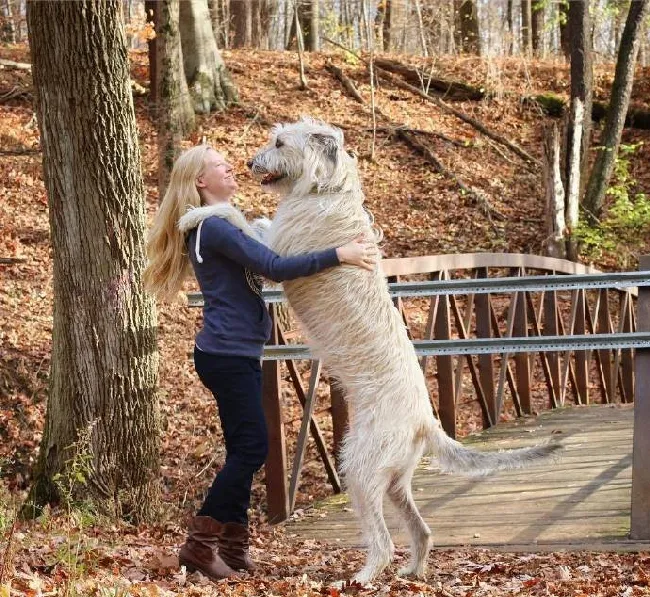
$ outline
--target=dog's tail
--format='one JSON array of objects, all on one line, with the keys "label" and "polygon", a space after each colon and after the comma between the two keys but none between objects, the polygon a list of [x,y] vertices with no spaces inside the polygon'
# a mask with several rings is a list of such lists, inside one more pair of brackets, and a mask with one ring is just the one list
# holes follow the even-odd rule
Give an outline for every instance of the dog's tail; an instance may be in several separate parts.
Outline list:
[{"label": "dog's tail", "polygon": [[441,470],[445,472],[458,473],[469,475],[478,475],[487,474],[493,471],[524,468],[542,459],[550,457],[563,448],[560,443],[553,441],[531,447],[509,450],[504,450],[488,452],[480,451],[466,447],[446,434],[438,421],[434,419],[429,432],[429,445],[432,455],[437,456]]}]

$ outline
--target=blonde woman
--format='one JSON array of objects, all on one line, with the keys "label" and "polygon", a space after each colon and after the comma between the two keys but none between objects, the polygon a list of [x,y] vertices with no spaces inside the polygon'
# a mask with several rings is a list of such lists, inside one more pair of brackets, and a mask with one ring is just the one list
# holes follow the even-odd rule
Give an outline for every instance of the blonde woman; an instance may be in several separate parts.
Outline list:
[{"label": "blonde woman", "polygon": [[358,238],[343,246],[325,251],[282,258],[256,240],[256,234],[240,212],[230,202],[237,186],[232,167],[220,153],[204,144],[185,151],[174,164],[168,189],[154,221],[147,247],[149,261],[144,275],[146,287],[161,300],[175,300],[191,265],[204,297],[203,326],[196,338],[194,354],[195,367],[201,381],[213,394],[216,400],[226,446],[226,461],[214,480],[197,515],[190,522],[188,536],[179,553],[179,562],[190,571],[198,570],[214,579],[234,576],[237,570],[254,570],[249,553],[248,511],[253,476],[266,460],[268,441],[262,401],[261,355],[271,329],[271,322],[261,294],[261,276],[278,282],[310,275],[344,263],[370,269],[375,267],[377,259],[374,245]]}]

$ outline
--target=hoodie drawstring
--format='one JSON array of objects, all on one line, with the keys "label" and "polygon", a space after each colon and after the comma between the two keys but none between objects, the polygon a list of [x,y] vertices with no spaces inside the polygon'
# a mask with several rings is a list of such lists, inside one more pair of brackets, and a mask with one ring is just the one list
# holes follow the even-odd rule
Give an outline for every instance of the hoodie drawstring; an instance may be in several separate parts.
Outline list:
[{"label": "hoodie drawstring", "polygon": [[203,263],[203,259],[200,254],[200,240],[201,230],[203,222],[203,220],[198,224],[195,245],[195,253],[196,259],[198,263]]}]

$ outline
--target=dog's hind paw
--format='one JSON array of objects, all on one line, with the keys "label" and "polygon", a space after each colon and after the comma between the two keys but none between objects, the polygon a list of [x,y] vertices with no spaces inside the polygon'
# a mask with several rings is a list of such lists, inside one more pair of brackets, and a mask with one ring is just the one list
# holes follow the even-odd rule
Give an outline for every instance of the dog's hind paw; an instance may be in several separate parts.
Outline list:
[{"label": "dog's hind paw", "polygon": [[421,580],[426,580],[426,571],[423,566],[419,566],[407,565],[409,566],[402,567],[398,569],[397,574],[400,577],[406,577]]}]

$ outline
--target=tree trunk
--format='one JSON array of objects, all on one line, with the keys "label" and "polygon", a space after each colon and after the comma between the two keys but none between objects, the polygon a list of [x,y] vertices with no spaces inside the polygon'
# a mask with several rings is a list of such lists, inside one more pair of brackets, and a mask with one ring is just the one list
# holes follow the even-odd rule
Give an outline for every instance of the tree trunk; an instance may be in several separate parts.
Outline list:
[{"label": "tree trunk", "polygon": [[230,13],[234,29],[232,41],[232,47],[237,48],[250,47],[252,42],[252,9],[251,0],[230,0]]},{"label": "tree trunk", "polygon": [[155,104],[157,101],[158,75],[158,64],[157,55],[158,43],[157,38],[159,34],[159,12],[158,8],[159,2],[156,0],[145,0],[145,10],[147,23],[151,24],[157,36],[147,40],[149,65],[149,101]]},{"label": "tree trunk", "polygon": [[45,427],[30,498],[34,508],[65,498],[55,480],[60,473],[65,479],[70,471],[71,448],[89,429],[89,438],[80,457],[91,465],[86,478],[75,494],[91,497],[106,510],[138,520],[151,518],[159,501],[159,435],[156,392],[158,362],[155,305],[142,288],[141,277],[144,266],[145,207],[136,124],[132,99],[126,43],[117,0],[74,2],[28,2],[27,17],[36,106],[43,152],[43,173],[48,196],[53,262],[53,284],[54,298],[51,371]]},{"label": "tree trunk", "polygon": [[[586,181],[587,165],[591,134],[592,92],[593,83],[592,66],[591,29],[588,0],[572,0],[569,9],[570,54],[571,60],[571,95],[569,112],[570,116],[566,139],[566,162],[565,169],[567,194],[571,195],[571,189],[577,189],[578,195],[582,196]],[[580,143],[574,142],[574,136],[580,136]]]},{"label": "tree trunk", "polygon": [[532,0],[521,0],[521,24],[522,46],[522,54],[525,56],[530,56],[532,47]]},{"label": "tree trunk", "polygon": [[545,252],[548,256],[562,259],[566,258],[565,234],[566,230],[565,213],[565,193],[562,181],[561,170],[561,155],[560,136],[557,125],[553,123],[546,132],[544,139],[544,177],[545,185],[547,237],[543,244]]},{"label": "tree trunk", "polygon": [[193,104],[196,113],[206,114],[213,110],[222,111],[229,105],[238,101],[237,93],[218,50],[211,23],[207,0],[183,0],[180,4],[179,24],[182,50],[183,67]]},{"label": "tree trunk", "polygon": [[420,0],[415,0],[415,8],[417,19],[418,29],[420,40],[420,45],[423,57],[428,57],[429,56],[427,45],[425,32],[425,28],[422,14],[422,10],[420,4]]},{"label": "tree trunk", "polygon": [[182,57],[179,30],[179,0],[159,0],[159,16],[160,32],[158,36],[158,63],[157,70],[159,74],[157,96],[159,98],[157,123],[158,135],[158,181],[159,201],[162,201],[173,165],[180,152],[180,145],[183,137],[193,129],[195,124],[195,117],[189,92],[182,68]]},{"label": "tree trunk", "polygon": [[252,45],[257,48],[267,50],[270,48],[269,32],[270,30],[270,17],[273,6],[272,0],[254,0],[252,10]]},{"label": "tree trunk", "polygon": [[16,28],[14,22],[14,18],[12,9],[11,0],[3,0],[2,7],[2,18],[0,22],[0,41],[11,43],[16,43]]},{"label": "tree trunk", "polygon": [[540,57],[544,54],[544,38],[543,31],[544,33],[545,11],[544,13],[545,6],[542,0],[536,0],[532,6],[532,46],[535,56]]},{"label": "tree trunk", "polygon": [[561,0],[558,4],[558,24],[560,32],[560,47],[565,58],[569,59],[570,55],[570,51],[569,20],[569,0]]},{"label": "tree trunk", "polygon": [[208,0],[208,5],[214,36],[218,48],[229,48],[229,29],[228,25],[230,21],[230,16],[227,2],[223,0]]},{"label": "tree trunk", "polygon": [[508,54],[512,55],[514,51],[514,38],[513,15],[513,0],[507,0],[506,12],[506,16],[508,35],[507,45],[508,49]]},{"label": "tree trunk", "polygon": [[456,40],[456,46],[459,52],[471,54],[480,55],[479,30],[478,15],[475,0],[455,0]]},{"label": "tree trunk", "polygon": [[590,177],[584,201],[585,208],[590,217],[596,218],[600,215],[606,190],[614,168],[633,84],[635,65],[640,42],[640,34],[645,16],[647,13],[650,0],[637,0],[631,3],[620,45],[614,80],[611,93],[611,100],[602,136],[602,142],[596,157]]},{"label": "tree trunk", "polygon": [[375,16],[375,28],[379,37],[379,47],[383,49],[386,53],[390,45],[390,28],[388,27],[389,19],[387,14],[390,9],[390,5],[389,0],[381,0],[377,6],[377,13]]},{"label": "tree trunk", "polygon": [[386,51],[397,52],[403,51],[403,35],[406,23],[406,13],[404,3],[405,0],[386,0],[386,13],[384,23],[384,46]]},{"label": "tree trunk", "polygon": [[319,30],[320,26],[319,11],[319,4],[318,0],[296,0],[298,3],[299,20],[301,24],[303,36],[304,49],[308,51],[319,51],[320,35]]}]

